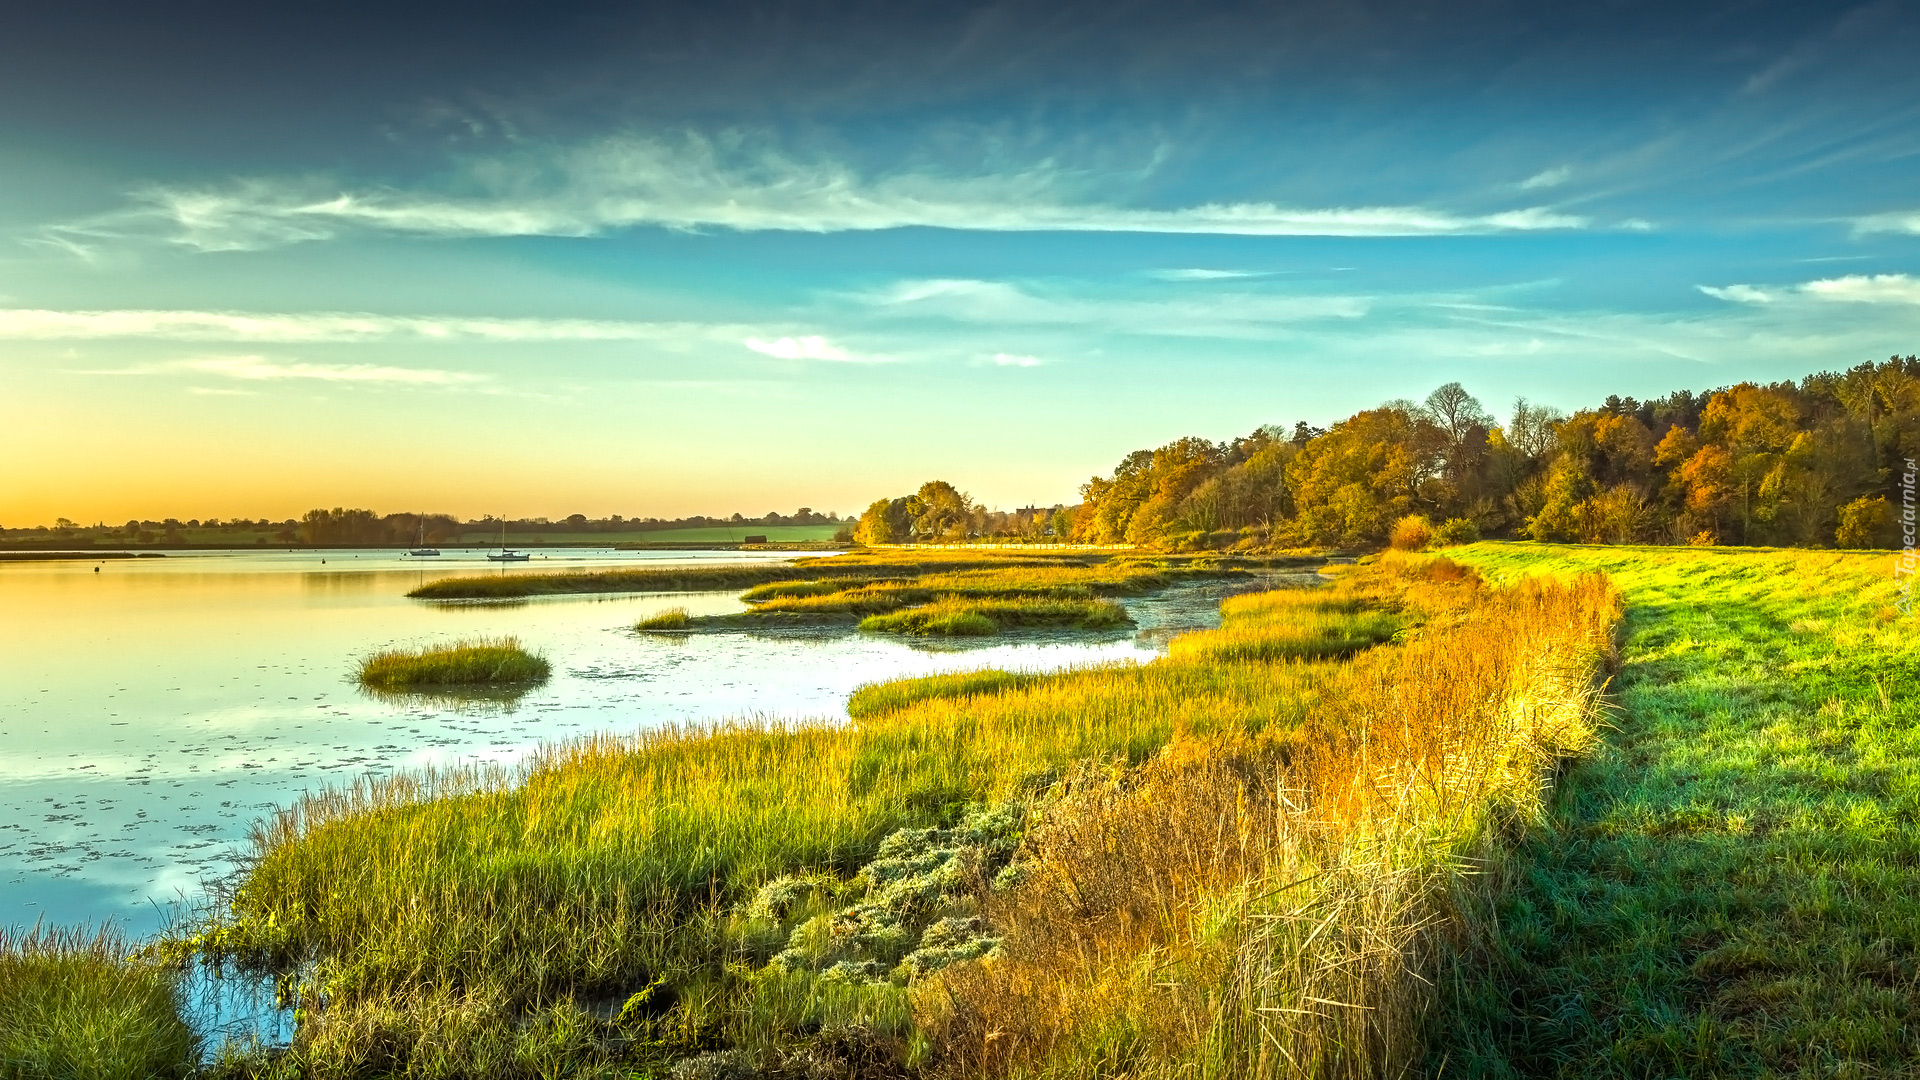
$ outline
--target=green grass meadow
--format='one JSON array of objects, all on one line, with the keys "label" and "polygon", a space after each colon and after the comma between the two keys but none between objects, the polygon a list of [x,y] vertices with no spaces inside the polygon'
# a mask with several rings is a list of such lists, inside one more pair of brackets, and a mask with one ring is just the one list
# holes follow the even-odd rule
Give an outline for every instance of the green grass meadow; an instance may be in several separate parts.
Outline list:
[{"label": "green grass meadow", "polygon": [[1612,730],[1595,757],[1569,771],[1547,827],[1526,835],[1499,872],[1492,929],[1456,970],[1429,1064],[1444,1075],[1498,1077],[1912,1076],[1920,1067],[1920,699],[1920,627],[1894,610],[1893,558],[1887,554],[1480,544],[1447,552],[1497,580],[1525,574],[1602,570],[1623,590],[1628,607]]}]

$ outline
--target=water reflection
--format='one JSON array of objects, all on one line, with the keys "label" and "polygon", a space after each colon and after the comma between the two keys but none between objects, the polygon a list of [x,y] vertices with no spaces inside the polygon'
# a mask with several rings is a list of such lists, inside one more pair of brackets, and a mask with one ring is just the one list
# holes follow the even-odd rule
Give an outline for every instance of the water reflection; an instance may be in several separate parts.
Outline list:
[{"label": "water reflection", "polygon": [[435,712],[446,712],[464,716],[495,716],[512,714],[519,703],[537,687],[531,684],[514,684],[501,686],[442,687],[434,689],[396,690],[360,686],[359,690],[363,696],[396,708]]}]

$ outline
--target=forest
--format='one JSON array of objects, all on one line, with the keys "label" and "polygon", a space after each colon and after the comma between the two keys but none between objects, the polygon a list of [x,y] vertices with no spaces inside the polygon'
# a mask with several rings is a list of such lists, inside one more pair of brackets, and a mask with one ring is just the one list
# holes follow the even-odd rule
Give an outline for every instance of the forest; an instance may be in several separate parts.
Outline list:
[{"label": "forest", "polygon": [[1646,401],[1616,396],[1570,415],[1519,399],[1502,422],[1456,381],[1440,386],[1423,401],[1393,400],[1323,428],[1269,426],[1221,443],[1194,436],[1128,454],[1109,475],[1092,477],[1081,488],[1079,505],[1005,512],[984,510],[946,481],[929,482],[913,495],[877,501],[861,516],[854,535],[864,543],[936,542],[988,537],[1189,549],[1304,546],[1379,547],[1399,521],[1423,521],[1444,541],[1515,537],[1545,542],[1757,545],[1872,548],[1893,546],[1920,445],[1920,357],[1899,357],[1772,384],[1744,383],[1699,394],[1684,390]]}]

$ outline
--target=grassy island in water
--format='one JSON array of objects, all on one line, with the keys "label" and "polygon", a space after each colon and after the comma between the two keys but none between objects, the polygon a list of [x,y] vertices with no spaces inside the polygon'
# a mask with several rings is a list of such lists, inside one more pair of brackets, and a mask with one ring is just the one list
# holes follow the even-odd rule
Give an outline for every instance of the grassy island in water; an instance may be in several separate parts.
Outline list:
[{"label": "grassy island in water", "polygon": [[550,666],[547,660],[522,648],[515,637],[465,640],[441,646],[386,650],[367,657],[359,665],[358,680],[369,689],[384,691],[430,690],[513,686],[537,683],[549,678]]}]

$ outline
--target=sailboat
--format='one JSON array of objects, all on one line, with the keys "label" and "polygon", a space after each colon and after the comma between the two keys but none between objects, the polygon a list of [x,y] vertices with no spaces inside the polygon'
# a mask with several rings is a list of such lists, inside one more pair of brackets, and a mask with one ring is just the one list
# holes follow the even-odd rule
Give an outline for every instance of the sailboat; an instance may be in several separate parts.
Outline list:
[{"label": "sailboat", "polygon": [[531,557],[530,553],[522,552],[506,547],[506,522],[503,517],[501,533],[501,550],[497,553],[487,553],[486,558],[491,561],[504,562],[529,561]]},{"label": "sailboat", "polygon": [[419,527],[416,544],[407,554],[416,557],[436,557],[442,553],[436,548],[427,546],[424,541],[424,518],[421,518],[418,523]]}]

